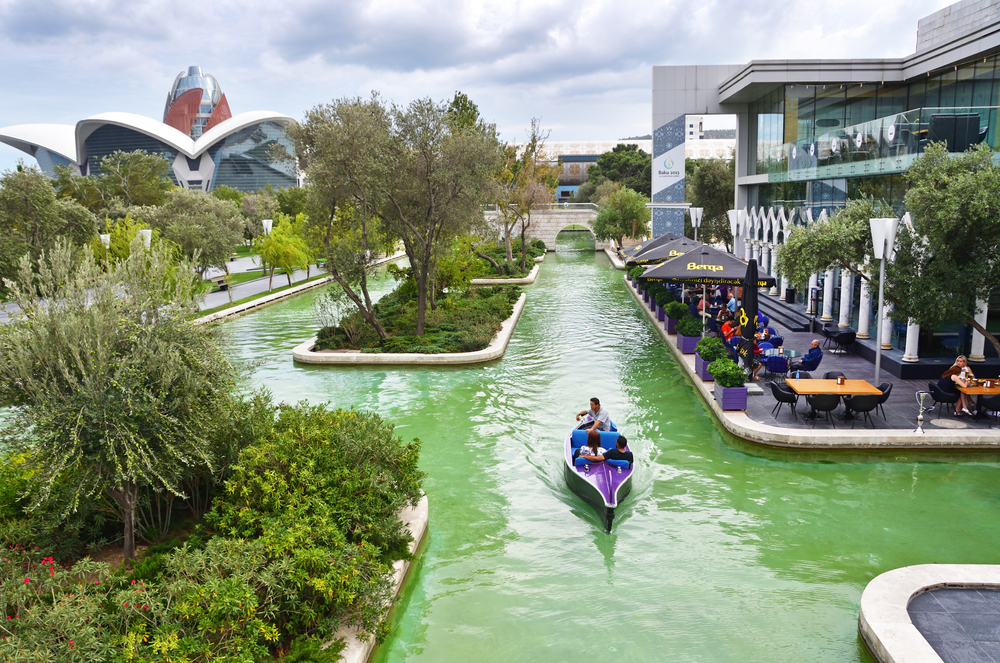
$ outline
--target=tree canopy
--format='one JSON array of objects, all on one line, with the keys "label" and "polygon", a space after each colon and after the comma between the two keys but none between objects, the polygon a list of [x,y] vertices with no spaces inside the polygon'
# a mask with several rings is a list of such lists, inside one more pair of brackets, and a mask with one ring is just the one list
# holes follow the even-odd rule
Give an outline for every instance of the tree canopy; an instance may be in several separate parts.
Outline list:
[{"label": "tree canopy", "polygon": [[595,165],[588,170],[588,181],[592,182],[597,186],[602,178],[620,184],[649,198],[651,194],[651,167],[652,159],[651,155],[639,149],[637,144],[619,144],[614,147],[612,151],[603,153],[598,159]]},{"label": "tree canopy", "polygon": [[158,154],[150,154],[142,150],[127,152],[118,150],[100,159],[99,174],[83,176],[76,174],[70,166],[56,166],[55,187],[61,197],[73,199],[95,213],[101,213],[116,200],[126,206],[157,206],[165,203],[168,191],[175,188],[169,177],[171,167],[167,159]]},{"label": "tree canopy", "polygon": [[594,233],[596,238],[600,240],[614,239],[620,247],[625,237],[636,238],[649,235],[650,210],[645,205],[650,201],[644,195],[627,188],[620,188],[613,191],[599,203],[600,209],[594,223]]},{"label": "tree canopy", "polygon": [[187,321],[195,309],[196,276],[190,266],[177,264],[169,249],[155,244],[147,251],[138,237],[127,260],[102,266],[86,248],[81,261],[68,243],[61,242],[34,261],[24,256],[17,279],[6,281],[22,318],[0,326],[0,403],[14,407],[2,430],[4,440],[24,452],[32,468],[31,503],[34,507],[54,497],[53,485],[69,486],[65,512],[74,511],[82,499],[107,493],[124,525],[125,558],[134,557],[135,515],[139,490],[144,487],[180,495],[182,479],[194,468],[213,466],[209,432],[235,384],[235,372],[218,345],[217,330]]},{"label": "tree canopy", "polygon": [[690,193],[689,198],[693,206],[703,208],[702,222],[699,231],[699,240],[711,243],[724,243],[731,251],[733,239],[727,212],[733,208],[735,196],[735,165],[733,159],[708,159],[700,162],[689,172],[688,181]]},{"label": "tree canopy", "polygon": [[244,218],[234,203],[214,197],[203,192],[177,188],[169,192],[164,203],[159,207],[146,213],[144,220],[153,227],[159,229],[163,236],[178,245],[186,258],[196,265],[199,273],[203,275],[208,268],[213,267],[228,272],[229,258],[242,242],[244,230]]}]

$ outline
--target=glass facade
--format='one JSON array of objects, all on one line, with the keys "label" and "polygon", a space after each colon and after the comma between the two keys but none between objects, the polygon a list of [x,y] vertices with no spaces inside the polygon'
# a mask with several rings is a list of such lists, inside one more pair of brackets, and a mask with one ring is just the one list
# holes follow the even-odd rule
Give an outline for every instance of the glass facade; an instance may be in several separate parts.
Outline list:
[{"label": "glass facade", "polygon": [[997,130],[997,111],[1000,104],[1000,67],[997,54],[897,84],[789,84],[776,88],[750,104],[750,149],[747,166],[748,175],[767,175],[767,184],[757,185],[757,205],[811,208],[816,216],[822,208],[830,211],[862,193],[872,194],[901,209],[905,185],[901,176],[930,141],[945,141],[952,152],[961,152],[974,144],[987,143],[1000,152],[1000,135]]},{"label": "glass facade", "polygon": [[293,145],[280,124],[273,122],[262,122],[248,127],[227,137],[223,142],[211,148],[210,153],[215,163],[215,174],[210,188],[224,185],[243,191],[255,191],[270,184],[278,189],[297,185]]},{"label": "glass facade", "polygon": [[[128,152],[139,150],[143,150],[150,154],[160,154],[172,164],[178,153],[175,149],[150,136],[134,130],[115,125],[106,124],[94,131],[86,140],[86,149],[85,162],[87,166],[87,174],[96,175],[101,175],[100,163],[103,158],[117,150]],[[169,172],[172,181],[177,184],[172,168]]]}]

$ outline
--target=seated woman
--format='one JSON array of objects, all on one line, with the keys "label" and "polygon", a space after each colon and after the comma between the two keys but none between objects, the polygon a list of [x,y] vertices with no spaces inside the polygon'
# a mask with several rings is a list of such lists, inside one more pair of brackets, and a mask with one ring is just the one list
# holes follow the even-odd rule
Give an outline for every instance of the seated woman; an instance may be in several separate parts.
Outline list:
[{"label": "seated woman", "polygon": [[576,450],[574,454],[574,459],[578,457],[584,457],[592,460],[603,453],[604,449],[600,447],[601,437],[599,433],[595,430],[588,431],[587,443]]},{"label": "seated woman", "polygon": [[971,407],[972,403],[970,396],[958,391],[958,387],[969,387],[969,381],[975,377],[973,373],[967,364],[966,356],[960,355],[956,359],[954,364],[944,372],[938,382],[938,387],[947,393],[959,395],[959,399],[955,406],[954,416],[958,417],[963,413],[972,417]]}]

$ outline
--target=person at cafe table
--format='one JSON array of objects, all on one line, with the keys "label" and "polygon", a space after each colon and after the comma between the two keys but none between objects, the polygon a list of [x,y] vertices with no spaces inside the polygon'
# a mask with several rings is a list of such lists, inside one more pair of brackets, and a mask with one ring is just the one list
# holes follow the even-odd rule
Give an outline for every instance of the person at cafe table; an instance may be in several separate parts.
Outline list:
[{"label": "person at cafe table", "polygon": [[810,365],[815,365],[823,355],[822,350],[820,348],[820,341],[816,339],[812,340],[810,349],[800,358],[791,362],[790,367],[791,371],[800,370],[803,363],[806,363]]},{"label": "person at cafe table", "polygon": [[975,377],[973,373],[967,364],[966,356],[960,355],[956,359],[954,364],[943,373],[938,383],[938,387],[950,394],[959,394],[959,399],[955,406],[954,416],[958,417],[963,414],[973,416],[970,410],[973,406],[970,396],[958,391],[958,387],[967,388],[971,379]]}]

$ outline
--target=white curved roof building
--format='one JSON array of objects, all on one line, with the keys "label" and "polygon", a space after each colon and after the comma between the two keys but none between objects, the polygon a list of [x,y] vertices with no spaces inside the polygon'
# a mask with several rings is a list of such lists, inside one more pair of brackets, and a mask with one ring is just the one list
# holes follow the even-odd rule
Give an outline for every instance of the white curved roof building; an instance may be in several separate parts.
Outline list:
[{"label": "white curved roof building", "polygon": [[[41,169],[51,176],[56,165],[69,165],[81,174],[99,174],[101,159],[117,150],[132,151],[139,149],[164,156],[172,165],[172,177],[179,186],[207,191],[223,184],[244,191],[255,191],[270,184],[278,189],[297,185],[294,148],[284,129],[294,121],[291,117],[270,111],[254,111],[231,116],[224,96],[216,83],[213,89],[204,93],[205,98],[219,97],[219,104],[198,105],[203,94],[190,87],[171,94],[177,99],[166,107],[164,122],[131,113],[117,112],[102,113],[83,119],[75,125],[33,124],[0,128],[0,141],[34,156]],[[195,69],[200,76],[200,68],[190,67],[189,76]]]}]

